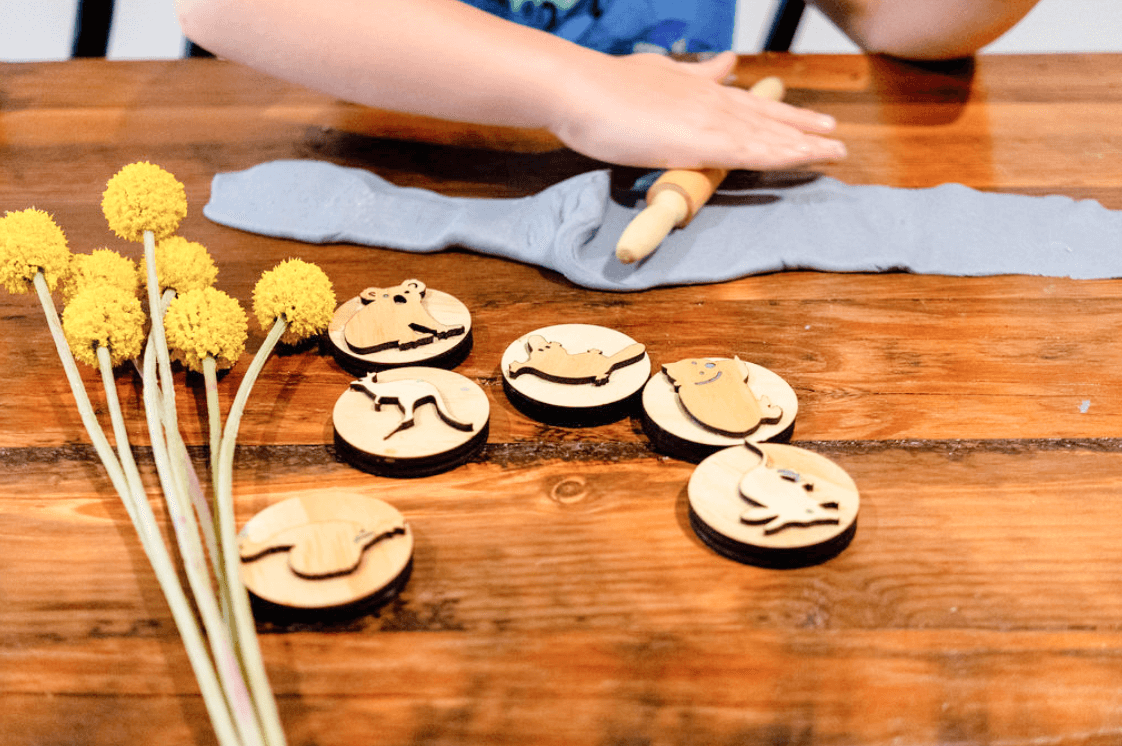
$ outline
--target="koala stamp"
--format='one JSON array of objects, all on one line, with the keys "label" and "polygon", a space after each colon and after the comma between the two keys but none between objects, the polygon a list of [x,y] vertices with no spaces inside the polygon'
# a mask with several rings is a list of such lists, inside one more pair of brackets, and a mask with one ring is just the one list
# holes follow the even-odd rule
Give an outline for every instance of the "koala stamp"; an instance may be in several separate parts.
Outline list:
[{"label": "koala stamp", "polygon": [[428,344],[438,339],[445,339],[465,334],[465,325],[445,324],[433,318],[424,301],[426,290],[425,283],[415,279],[409,279],[396,286],[383,288],[373,287],[367,288],[359,295],[363,306],[345,323],[344,332],[345,342],[354,353],[367,354],[394,348],[404,350]]},{"label": "koala stamp", "polygon": [[778,422],[784,412],[765,396],[757,398],[748,384],[747,367],[739,360],[694,358],[663,365],[662,370],[673,385],[681,404],[692,417],[704,426],[722,434],[744,437],[759,428],[761,424]]}]

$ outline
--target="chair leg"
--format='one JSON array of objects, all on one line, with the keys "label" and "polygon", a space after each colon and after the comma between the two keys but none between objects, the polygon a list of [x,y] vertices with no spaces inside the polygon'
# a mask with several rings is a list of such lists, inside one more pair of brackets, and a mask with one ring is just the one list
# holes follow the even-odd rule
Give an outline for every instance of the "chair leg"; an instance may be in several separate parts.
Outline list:
[{"label": "chair leg", "polygon": [[771,27],[764,43],[764,50],[785,52],[789,50],[806,7],[804,0],[779,0],[779,4]]},{"label": "chair leg", "polygon": [[114,7],[114,0],[78,0],[77,16],[72,53],[72,57],[104,57],[107,52]]}]

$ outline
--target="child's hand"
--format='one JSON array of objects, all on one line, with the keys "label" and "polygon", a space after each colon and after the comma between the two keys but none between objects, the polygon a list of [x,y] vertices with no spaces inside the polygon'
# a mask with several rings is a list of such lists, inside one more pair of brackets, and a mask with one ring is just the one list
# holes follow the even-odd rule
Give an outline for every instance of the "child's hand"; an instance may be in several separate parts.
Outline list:
[{"label": "child's hand", "polygon": [[761,98],[742,89],[720,85],[735,64],[736,56],[729,51],[702,63],[678,62],[659,55],[640,54],[623,57],[597,57],[604,64],[577,71],[560,83],[553,133],[569,147],[594,158],[623,165],[664,168],[690,168],[711,167],[757,169],[774,169],[845,157],[846,151],[842,142],[819,136],[834,130],[834,120],[826,115]]}]

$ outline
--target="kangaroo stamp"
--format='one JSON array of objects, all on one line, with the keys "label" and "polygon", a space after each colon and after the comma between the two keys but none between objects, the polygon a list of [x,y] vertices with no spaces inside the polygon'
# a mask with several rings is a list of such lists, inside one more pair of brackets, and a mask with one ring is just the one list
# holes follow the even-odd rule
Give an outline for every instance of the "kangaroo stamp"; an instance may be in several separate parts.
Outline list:
[{"label": "kangaroo stamp", "polygon": [[458,373],[436,368],[406,367],[373,372],[355,380],[336,402],[333,413],[336,446],[340,455],[358,468],[389,476],[423,476],[453,468],[470,458],[486,441],[490,410],[488,397],[476,383]]}]

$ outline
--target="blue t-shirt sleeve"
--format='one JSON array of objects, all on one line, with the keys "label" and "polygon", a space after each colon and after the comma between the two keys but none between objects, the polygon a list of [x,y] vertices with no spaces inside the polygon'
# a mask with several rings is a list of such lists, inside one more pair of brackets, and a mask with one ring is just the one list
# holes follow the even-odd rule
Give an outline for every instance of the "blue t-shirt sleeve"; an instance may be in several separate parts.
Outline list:
[{"label": "blue t-shirt sleeve", "polygon": [[575,43],[610,54],[629,54],[635,52],[684,53],[716,52],[731,49],[736,0],[462,0],[474,6],[511,21],[552,33]]}]

